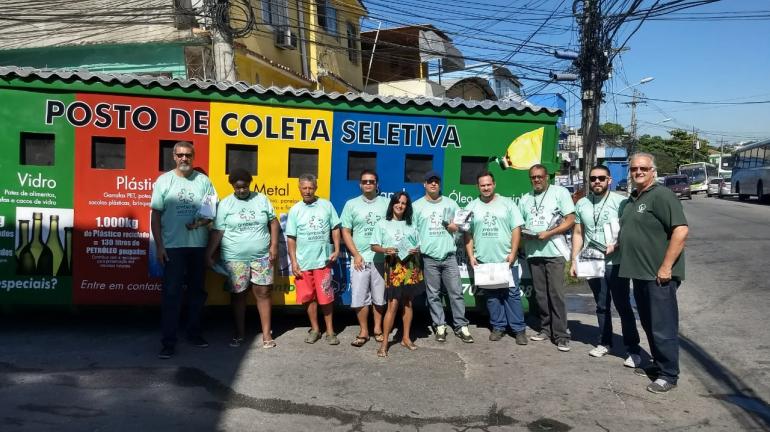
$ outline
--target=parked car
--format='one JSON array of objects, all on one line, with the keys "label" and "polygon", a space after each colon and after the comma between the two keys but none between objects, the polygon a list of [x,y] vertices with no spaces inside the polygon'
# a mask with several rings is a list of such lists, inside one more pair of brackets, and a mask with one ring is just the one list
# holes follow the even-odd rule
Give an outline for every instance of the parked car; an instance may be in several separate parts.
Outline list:
[{"label": "parked car", "polygon": [[711,180],[710,181],[707,188],[707,197],[711,197],[715,195],[719,195],[719,192],[724,182],[724,178],[715,178]]},{"label": "parked car", "polygon": [[692,199],[691,191],[690,186],[690,181],[687,175],[671,175],[664,178],[664,185],[670,189],[675,193],[678,198],[683,198]]},{"label": "parked car", "polygon": [[735,195],[732,190],[732,184],[730,179],[726,178],[721,182],[720,187],[717,194],[720,198],[727,196],[731,196]]},{"label": "parked car", "polygon": [[622,179],[617,183],[617,184],[615,188],[616,191],[627,191],[628,189],[628,182],[626,178]]}]

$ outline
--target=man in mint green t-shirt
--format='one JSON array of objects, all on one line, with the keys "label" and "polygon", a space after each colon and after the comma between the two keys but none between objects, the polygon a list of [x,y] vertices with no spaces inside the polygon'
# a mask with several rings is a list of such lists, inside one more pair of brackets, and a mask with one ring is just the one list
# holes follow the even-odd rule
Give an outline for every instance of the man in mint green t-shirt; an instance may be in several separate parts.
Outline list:
[{"label": "man in mint green t-shirt", "polygon": [[364,169],[360,175],[360,187],[362,194],[346,202],[341,215],[342,236],[350,257],[351,306],[356,312],[360,328],[358,334],[351,344],[356,347],[361,347],[369,340],[368,317],[370,304],[372,305],[374,322],[374,337],[377,342],[383,341],[382,324],[385,302],[384,257],[380,254],[375,254],[370,248],[370,240],[375,227],[379,221],[385,218],[389,199],[379,196],[377,191],[378,177],[374,171]]},{"label": "man in mint green t-shirt", "polygon": [[[295,282],[296,302],[305,305],[311,325],[311,328],[305,342],[313,344],[321,338],[317,314],[317,310],[320,305],[326,326],[326,341],[331,345],[338,345],[339,341],[334,331],[332,318],[334,295],[332,284],[331,264],[337,260],[339,254],[340,238],[339,228],[340,222],[336,211],[331,203],[327,200],[316,196],[317,180],[313,174],[304,174],[299,177],[299,187],[303,200],[293,205],[289,212],[285,231],[290,259]],[[332,244],[328,241],[331,236]]]},{"label": "man in mint green t-shirt", "polygon": [[525,222],[522,232],[525,242],[525,249],[532,277],[540,318],[540,331],[535,335],[531,336],[530,340],[539,341],[549,339],[556,344],[559,351],[565,352],[570,350],[569,343],[570,337],[567,326],[567,313],[563,289],[565,264],[571,254],[564,235],[574,226],[575,210],[570,193],[563,187],[556,185],[549,185],[549,175],[546,167],[537,163],[530,168],[529,174],[533,190],[521,197],[519,207]]},{"label": "man in mint green t-shirt", "polygon": [[454,234],[459,229],[453,222],[454,214],[460,208],[453,200],[440,194],[441,176],[435,171],[429,171],[424,177],[425,196],[413,203],[414,218],[420,240],[420,249],[423,260],[423,268],[428,304],[435,331],[436,341],[446,342],[446,321],[440,294],[441,284],[445,286],[454,321],[453,326],[455,333],[463,342],[472,343],[473,338],[468,328],[468,321],[465,317],[465,306],[456,254]]},{"label": "man in mint green t-shirt", "polygon": [[203,218],[201,212],[204,202],[211,204],[212,197],[216,196],[212,184],[207,176],[193,169],[194,151],[193,145],[188,142],[177,142],[173,148],[173,157],[177,168],[161,175],[155,182],[151,202],[151,228],[157,251],[157,258],[164,267],[162,293],[162,349],[158,356],[162,359],[171,358],[175,353],[179,317],[183,296],[182,284],[187,283],[188,309],[187,339],[192,345],[203,348],[209,346],[201,334],[201,315],[207,296],[203,283],[205,274],[205,249],[208,239],[208,223],[213,214],[207,214]]},{"label": "man in mint green t-shirt", "polygon": [[[619,229],[620,210],[627,198],[610,191],[612,180],[608,167],[601,165],[596,165],[589,171],[590,193],[576,203],[576,220],[572,240],[572,263],[570,272],[573,277],[577,276],[577,264],[580,259],[589,259],[594,256],[604,256],[604,277],[590,277],[587,281],[596,301],[596,312],[599,330],[599,336],[596,347],[589,351],[590,357],[602,357],[611,350],[613,336],[611,306],[613,302],[621,320],[622,333],[626,352],[625,366],[634,368],[640,365],[640,339],[633,310],[630,301],[630,280],[619,276],[619,268],[620,254],[616,247],[617,238],[605,238],[605,231],[616,237]],[[616,228],[614,235],[612,226]]]},{"label": "man in mint green t-shirt", "polygon": [[496,194],[494,177],[490,172],[484,171],[477,176],[477,184],[480,195],[466,206],[466,210],[473,211],[470,231],[464,234],[465,242],[470,265],[476,268],[477,264],[507,263],[511,268],[511,280],[515,283],[505,288],[483,289],[490,318],[491,332],[489,337],[490,341],[499,341],[510,328],[518,345],[527,345],[526,327],[519,289],[519,270],[516,261],[520,237],[520,227],[524,223],[519,211],[510,199]]}]

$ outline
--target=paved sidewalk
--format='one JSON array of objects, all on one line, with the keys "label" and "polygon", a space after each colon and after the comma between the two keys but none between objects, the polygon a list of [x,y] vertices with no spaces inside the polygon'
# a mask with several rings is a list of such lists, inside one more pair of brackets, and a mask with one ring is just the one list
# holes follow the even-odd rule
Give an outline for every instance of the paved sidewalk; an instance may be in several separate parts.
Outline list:
[{"label": "paved sidewalk", "polygon": [[[422,326],[417,330],[419,350],[412,352],[394,344],[387,359],[377,358],[373,339],[360,350],[349,345],[356,333],[351,316],[339,316],[341,345],[304,344],[307,327],[290,328],[290,324],[307,322],[302,315],[277,318],[276,349],[264,350],[252,337],[241,348],[229,348],[229,317],[223,312],[210,320],[209,349],[199,349],[181,343],[175,359],[157,360],[158,340],[155,310],[78,316],[66,322],[56,319],[38,322],[16,317],[16,322],[4,321],[0,341],[0,426],[3,431],[80,430],[238,430],[281,431],[306,430],[360,431],[531,430],[742,430],[759,428],[742,410],[710,395],[699,374],[689,370],[692,363],[685,355],[679,387],[668,395],[655,395],[644,390],[648,380],[623,367],[623,351],[615,351],[599,360],[588,356],[596,326],[590,296],[571,294],[569,323],[573,335],[572,352],[562,353],[547,341],[518,347],[510,336],[498,342],[488,342],[489,329],[472,327],[477,343],[465,344],[451,334],[445,344],[436,343]],[[257,320],[250,309],[250,325]],[[482,316],[473,321],[481,326]]]}]

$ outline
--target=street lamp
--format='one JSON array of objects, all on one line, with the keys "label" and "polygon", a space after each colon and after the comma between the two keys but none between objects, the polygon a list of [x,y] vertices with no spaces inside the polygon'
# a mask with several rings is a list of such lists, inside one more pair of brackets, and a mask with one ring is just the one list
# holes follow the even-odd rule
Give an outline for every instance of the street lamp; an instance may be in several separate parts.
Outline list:
[{"label": "street lamp", "polygon": [[615,92],[615,94],[619,94],[628,89],[636,86],[648,83],[654,80],[656,78],[654,77],[645,77],[638,82],[625,87],[619,91]]}]

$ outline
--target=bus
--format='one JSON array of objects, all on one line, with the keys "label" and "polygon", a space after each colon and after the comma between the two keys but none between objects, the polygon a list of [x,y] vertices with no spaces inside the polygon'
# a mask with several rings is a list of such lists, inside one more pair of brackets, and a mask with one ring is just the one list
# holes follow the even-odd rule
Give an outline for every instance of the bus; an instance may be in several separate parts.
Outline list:
[{"label": "bus", "polygon": [[[387,197],[398,191],[406,191],[415,199],[424,195],[423,175],[432,169],[442,174],[442,193],[463,207],[478,195],[475,175],[485,168],[495,175],[498,193],[512,198],[531,190],[526,168],[536,159],[554,173],[561,166],[556,152],[560,111],[505,102],[397,98],[251,86],[244,84],[77,71],[45,71],[26,68],[0,67],[0,183],[0,304],[63,305],[139,305],[160,303],[163,269],[157,264],[150,227],[150,199],[156,177],[174,167],[172,148],[177,141],[190,141],[196,148],[195,166],[208,174],[221,199],[232,193],[227,174],[237,167],[252,172],[254,190],[269,196],[279,220],[284,223],[290,207],[301,199],[297,177],[304,172],[318,176],[318,195],[330,200],[339,213],[347,200],[360,194],[358,176],[364,168],[380,172],[380,194]],[[276,262],[273,304],[296,305],[296,292],[282,235]],[[350,305],[349,260],[344,252],[333,268],[335,297],[340,305]],[[230,304],[224,277],[209,270],[205,280],[209,304]],[[510,169],[495,161],[515,147],[530,150],[533,157],[516,157],[519,169]],[[468,307],[477,305],[467,271],[462,282]],[[525,273],[521,286],[526,296],[531,292],[531,279]],[[463,265],[464,248],[458,244],[457,260]],[[538,136],[521,145],[521,137]]]},{"label": "bus", "polygon": [[678,167],[678,174],[687,175],[691,184],[690,189],[692,193],[696,193],[701,192],[706,193],[708,189],[708,185],[711,180],[718,177],[718,171],[715,165],[705,162],[694,162],[696,163],[685,164]]},{"label": "bus", "polygon": [[709,163],[716,165],[717,167],[718,176],[725,180],[729,182],[732,174],[732,170],[734,165],[734,155],[727,153],[717,153],[709,155]]},{"label": "bus", "polygon": [[735,161],[731,178],[732,192],[738,195],[739,200],[745,201],[751,196],[757,196],[760,201],[766,200],[770,194],[770,138],[763,141],[752,143],[739,147],[735,152]]}]

